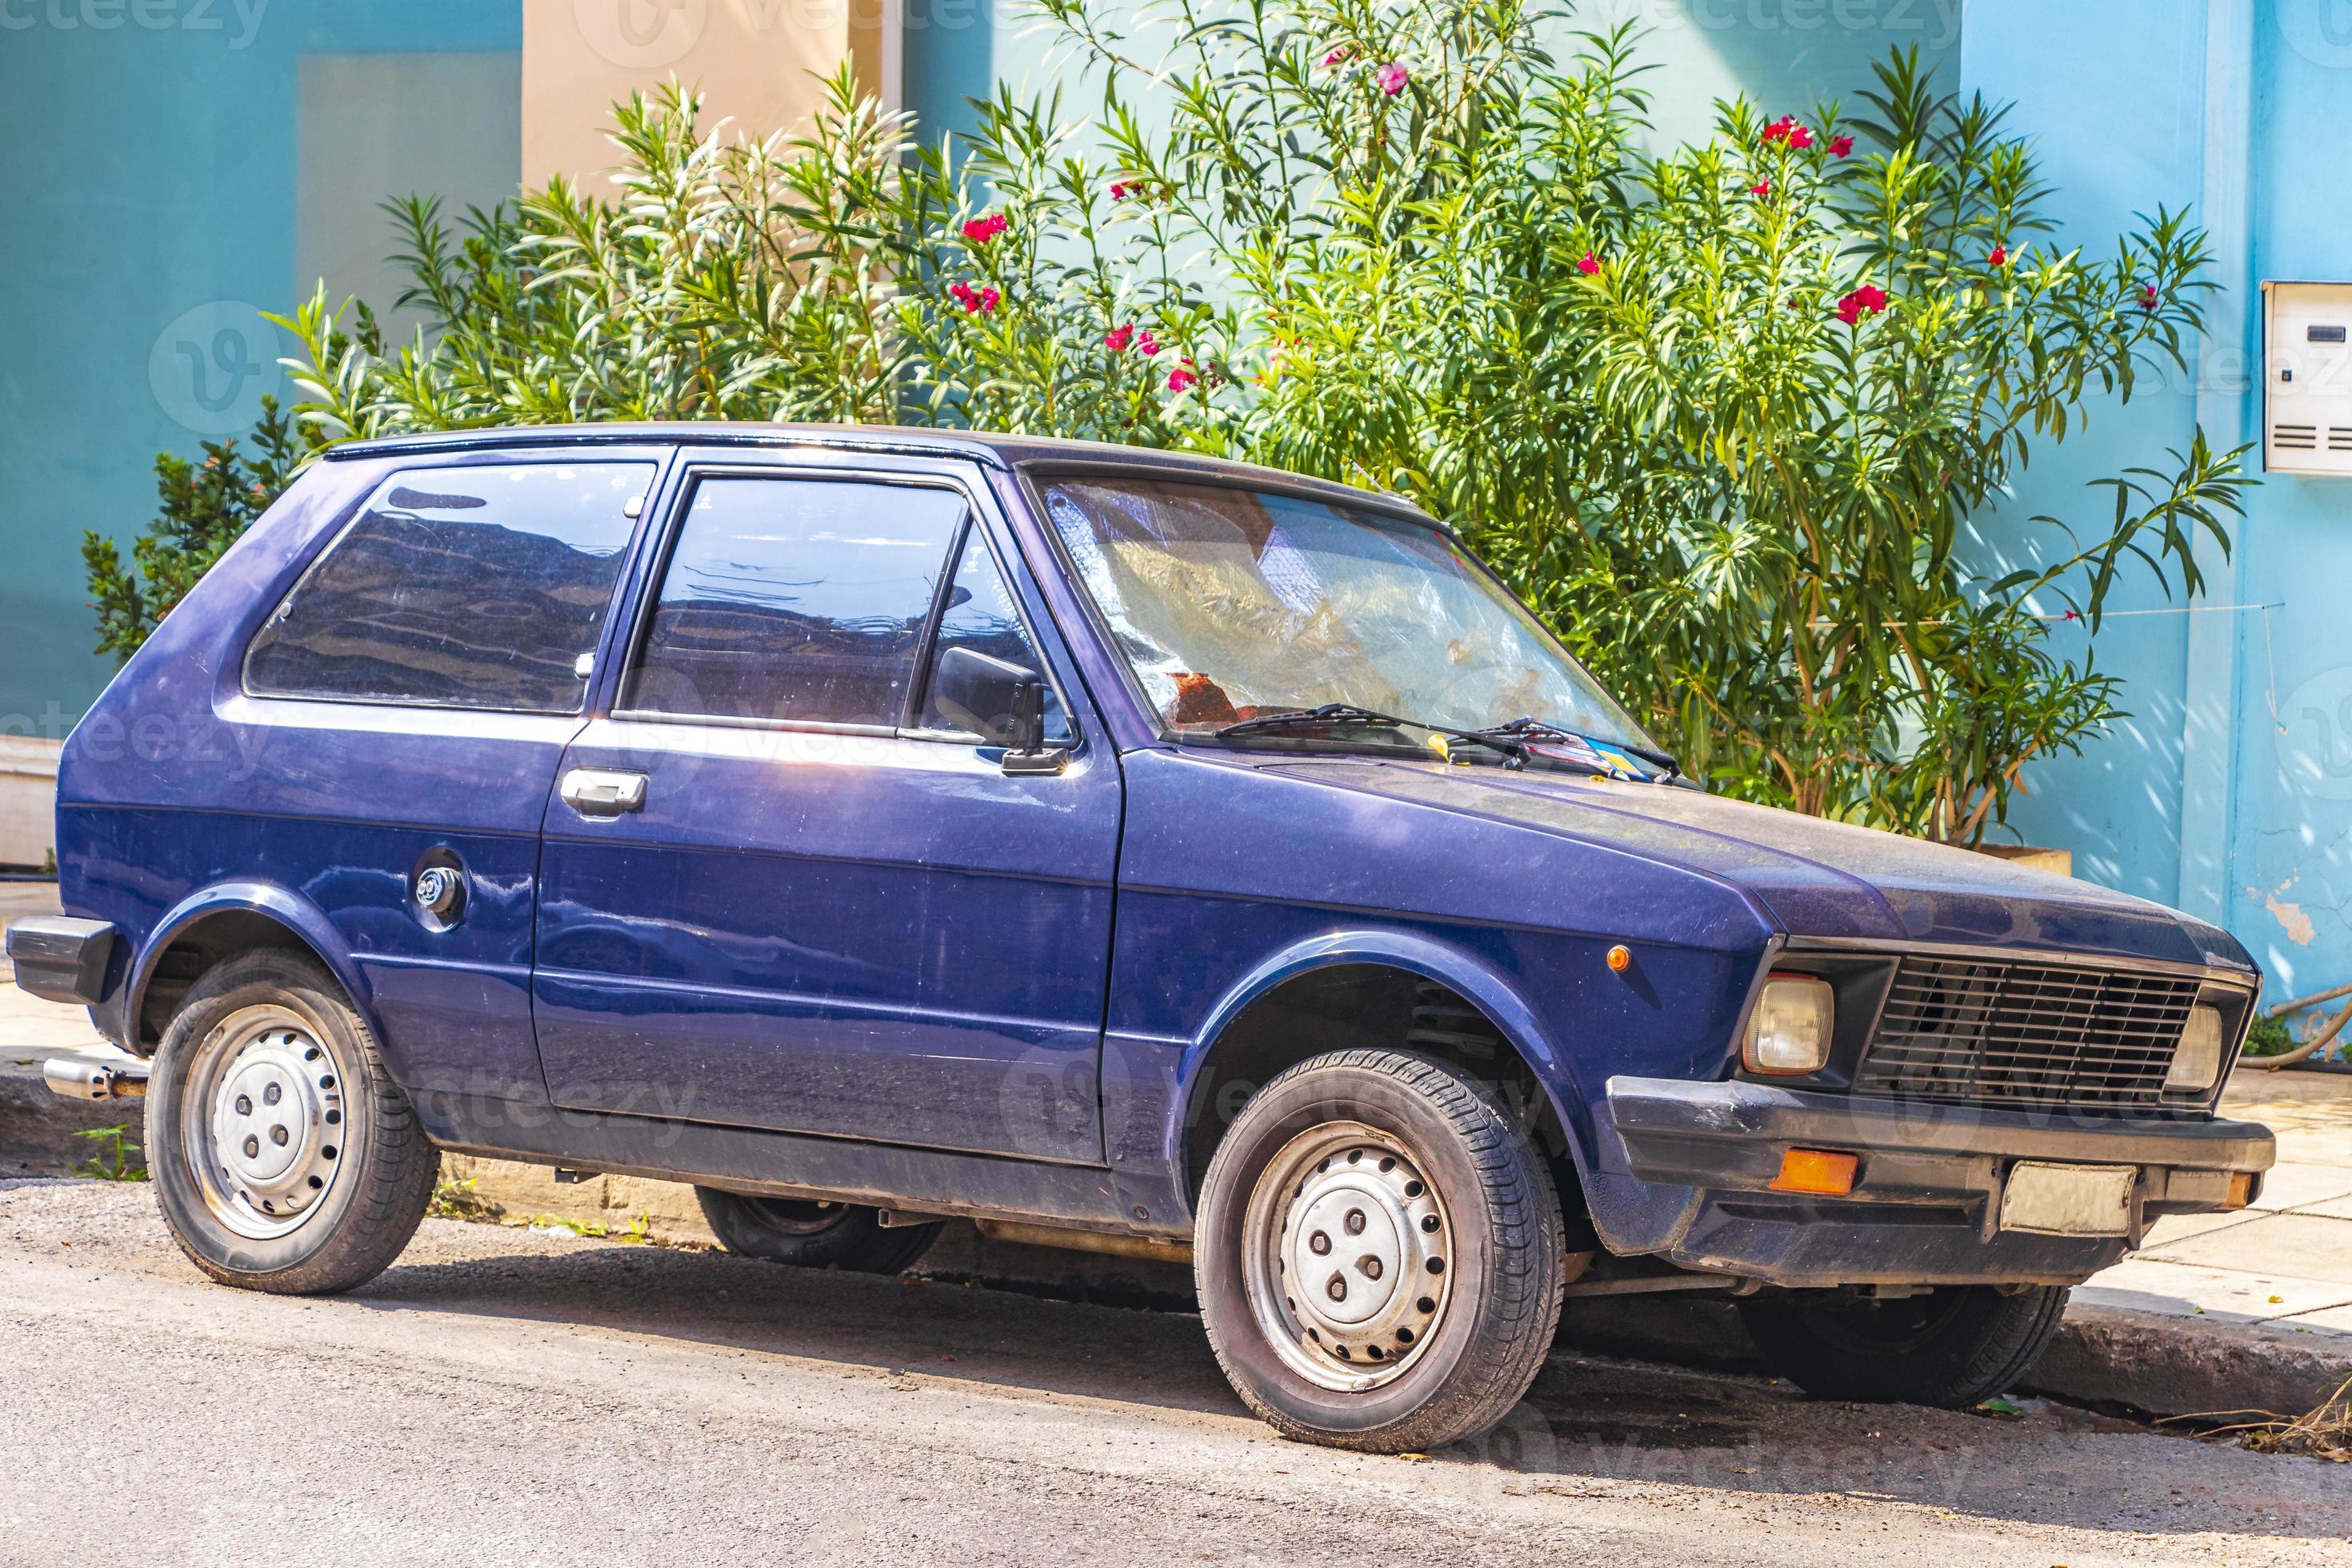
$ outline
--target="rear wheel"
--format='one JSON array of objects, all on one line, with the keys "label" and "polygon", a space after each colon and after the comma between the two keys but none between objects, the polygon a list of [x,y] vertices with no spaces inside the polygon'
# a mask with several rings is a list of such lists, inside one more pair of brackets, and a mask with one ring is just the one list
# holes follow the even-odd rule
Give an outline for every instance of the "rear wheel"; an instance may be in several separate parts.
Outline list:
[{"label": "rear wheel", "polygon": [[809,1268],[836,1267],[852,1271],[897,1275],[913,1265],[929,1248],[944,1226],[940,1222],[887,1227],[880,1225],[878,1209],[831,1201],[763,1197],[698,1186],[697,1194],[708,1222],[727,1250],[739,1255]]},{"label": "rear wheel", "polygon": [[1943,1287],[1913,1296],[1879,1300],[1837,1290],[1749,1298],[1739,1304],[1745,1326],[1769,1361],[1793,1383],[1817,1397],[1871,1403],[1900,1402],[1965,1408],[2007,1390],[2038,1361],[2059,1328],[2070,1292],[2063,1287],[2035,1287],[2007,1294],[1993,1286]]},{"label": "rear wheel", "polygon": [[148,1095],[148,1153],[159,1204],[176,1242],[201,1269],[222,1282],[280,1294],[330,1293],[360,1286],[389,1266],[414,1235],[436,1188],[440,1155],[423,1135],[407,1098],[387,1074],[367,1026],[324,968],[307,954],[267,949],[228,960],[196,981],[173,1018],[155,1058]]},{"label": "rear wheel", "polygon": [[1385,1453],[1425,1448],[1476,1435],[1501,1420],[1531,1384],[1554,1334],[1561,1296],[1563,1238],[1559,1202],[1545,1167],[1491,1091],[1426,1058],[1390,1050],[1359,1050],[1317,1058],[1283,1072],[1245,1106],[1217,1151],[1205,1178],[1195,1236],[1196,1274],[1206,1330],[1229,1380],[1254,1411],[1289,1436]]}]

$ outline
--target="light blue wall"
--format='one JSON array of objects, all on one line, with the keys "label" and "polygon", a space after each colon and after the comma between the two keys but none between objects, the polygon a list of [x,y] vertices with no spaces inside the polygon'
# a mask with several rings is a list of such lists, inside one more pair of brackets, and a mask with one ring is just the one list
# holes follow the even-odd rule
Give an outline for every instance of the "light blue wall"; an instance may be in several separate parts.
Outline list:
[{"label": "light blue wall", "polygon": [[[1581,0],[1550,37],[1558,52],[1567,52],[1570,32],[1602,31],[1629,19],[1644,28],[1640,59],[1657,68],[1643,78],[1663,137],[1673,140],[1703,139],[1713,127],[1715,100],[1746,92],[1769,107],[1801,112],[1827,100],[1842,100],[1849,111],[1861,108],[1853,93],[1872,81],[1869,67],[1894,47],[1916,47],[1950,80],[1960,51],[1962,0]],[[970,127],[969,98],[988,96],[1000,78],[1026,93],[1043,91],[1067,77],[1068,52],[1023,17],[1008,0],[907,0],[906,99],[929,133]],[[1092,94],[1066,93],[1065,105],[1079,113],[1093,106]]]},{"label": "light blue wall", "polygon": [[[2126,704],[2143,716],[2084,759],[2034,770],[2035,798],[2016,816],[2028,839],[2074,848],[2079,872],[2219,916],[2263,961],[2280,996],[2352,978],[2352,647],[2344,637],[2343,585],[2352,582],[2352,480],[2269,474],[2251,495],[2235,556],[2207,602],[2273,607],[2213,614],[2193,638],[2184,616],[2112,623],[2095,640],[2100,664],[2128,678]],[[2018,123],[2037,135],[2071,235],[2087,240],[2112,230],[2134,208],[2208,201],[2200,216],[2217,233],[2216,280],[2232,292],[2218,342],[2205,355],[2203,403],[2178,385],[2102,421],[2090,441],[2036,468],[2017,494],[2013,513],[2063,510],[2080,477],[2179,446],[2200,407],[2210,428],[2260,431],[2260,285],[2263,279],[2352,280],[2352,204],[2345,201],[2342,128],[2352,112],[2352,9],[2333,0],[2078,0],[2067,8],[2068,34],[2102,39],[2100,50],[2052,49],[2047,5],[2029,0],[1970,0],[1963,69],[1969,85],[2021,102]],[[2183,705],[2206,704],[2217,742],[2211,764],[2182,771]]]},{"label": "light blue wall", "polygon": [[[520,71],[520,0],[7,0],[0,3],[0,732],[61,737],[110,675],[112,662],[96,658],[79,552],[84,527],[127,539],[154,513],[152,458],[162,448],[194,456],[201,439],[247,426],[260,392],[277,384],[275,333],[254,318],[253,308],[281,310],[298,296],[299,78],[304,56],[450,50],[511,54]],[[520,163],[513,135],[486,154]]]}]

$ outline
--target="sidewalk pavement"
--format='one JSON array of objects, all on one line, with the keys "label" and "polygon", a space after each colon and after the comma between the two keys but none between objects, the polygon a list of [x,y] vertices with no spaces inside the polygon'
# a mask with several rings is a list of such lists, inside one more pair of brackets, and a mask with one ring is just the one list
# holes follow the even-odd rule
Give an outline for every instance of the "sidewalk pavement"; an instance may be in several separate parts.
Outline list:
[{"label": "sidewalk pavement", "polygon": [[[2352,1371],[2352,1075],[2264,1070],[2242,1066],[2221,1104],[2225,1114],[2270,1125],[2279,1139],[2279,1158],[2256,1205],[2244,1212],[2168,1218],[2154,1226],[2145,1248],[2076,1289],[2065,1332],[2036,1375],[2044,1393],[2171,1414],[2239,1406],[2282,1409],[2315,1387],[2305,1406]],[[80,1009],[47,1003],[0,983],[0,1170],[58,1163],[57,1151],[87,1154],[68,1138],[72,1129],[138,1121],[140,1109],[123,1103],[79,1106],[48,1095],[39,1075],[45,1056],[80,1049],[108,1050]],[[688,1188],[613,1177],[559,1188],[547,1169],[465,1159],[450,1168],[509,1211],[623,1227],[640,1213],[650,1216],[652,1239],[709,1242]],[[1723,1350],[1724,1340],[1744,1341],[1719,1305],[1692,1300],[1690,1324],[1654,1302],[1634,1315],[1571,1313],[1570,1322],[1591,1321],[1596,1338],[1657,1353]],[[0,884],[0,919],[55,908],[53,886]]]}]

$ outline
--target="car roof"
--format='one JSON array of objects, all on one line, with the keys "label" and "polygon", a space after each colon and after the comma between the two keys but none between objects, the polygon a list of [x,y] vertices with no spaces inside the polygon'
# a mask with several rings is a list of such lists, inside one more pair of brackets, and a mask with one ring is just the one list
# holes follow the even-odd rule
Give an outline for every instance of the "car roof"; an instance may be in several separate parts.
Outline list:
[{"label": "car roof", "polygon": [[1403,497],[1364,489],[1275,468],[1201,455],[1107,443],[961,430],[861,425],[689,421],[514,426],[413,434],[352,441],[330,448],[325,457],[336,461],[446,451],[491,451],[602,445],[677,444],[707,447],[815,447],[839,450],[966,458],[1007,471],[1030,467],[1120,470],[1231,484],[1244,483],[1318,494],[1336,502],[1403,511],[1426,519],[1421,509]]}]

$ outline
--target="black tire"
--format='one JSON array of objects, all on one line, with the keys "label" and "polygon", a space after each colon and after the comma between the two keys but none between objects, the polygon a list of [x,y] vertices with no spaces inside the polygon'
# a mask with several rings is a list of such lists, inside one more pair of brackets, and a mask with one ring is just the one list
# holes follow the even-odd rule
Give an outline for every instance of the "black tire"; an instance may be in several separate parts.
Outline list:
[{"label": "black tire", "polygon": [[1746,1328],[1770,1364],[1815,1397],[1869,1403],[1906,1403],[1964,1409],[2008,1390],[2039,1360],[2060,1326],[2070,1292],[2063,1287],[2033,1287],[2011,1295],[1990,1286],[1942,1287],[1922,1295],[1878,1301],[1835,1290],[1748,1298],[1739,1303]]},{"label": "black tire", "polygon": [[897,1275],[909,1268],[928,1251],[943,1228],[943,1222],[889,1227],[880,1226],[877,1208],[855,1205],[740,1194],[709,1187],[697,1187],[697,1194],[708,1222],[728,1251],[738,1255],[801,1267]]},{"label": "black tire", "polygon": [[[178,1246],[200,1269],[222,1283],[273,1293],[308,1295],[345,1291],[373,1279],[394,1261],[414,1236],[436,1189],[440,1152],[423,1136],[407,1097],[389,1076],[368,1026],[325,968],[308,953],[270,948],[231,958],[201,976],[173,1016],[153,1062],[147,1102],[148,1160],[161,1211]],[[332,1163],[319,1196],[281,1236],[242,1234],[232,1222],[244,1195],[233,1191],[225,1208],[218,1198],[236,1179],[224,1170],[208,1182],[195,1171],[189,1135],[194,1116],[210,1117],[210,1108],[190,1104],[205,1089],[190,1080],[250,1018],[280,1016],[324,1051],[315,1061],[335,1068],[332,1108],[315,1116],[316,1155]]]},{"label": "black tire", "polygon": [[[1205,1176],[1195,1229],[1195,1272],[1205,1327],[1222,1368],[1248,1407],[1288,1437],[1370,1452],[1420,1451],[1475,1436],[1497,1424],[1527,1393],[1550,1346],[1561,1306],[1564,1242],[1560,1205],[1545,1163],[1494,1091],[1421,1056],[1367,1048],[1314,1058],[1280,1073],[1244,1107],[1216,1151]],[[1306,1268],[1330,1273],[1323,1286],[1343,1303],[1351,1279],[1374,1313],[1355,1347],[1318,1331],[1328,1304],[1307,1297]],[[1374,1271],[1349,1275],[1345,1254],[1401,1237],[1395,1283],[1414,1279],[1413,1301]],[[1316,1218],[1327,1203],[1346,1218],[1337,1250]],[[1402,1330],[1379,1331],[1389,1310],[1432,1312]],[[1360,1366],[1370,1387],[1333,1387],[1328,1380]],[[1390,1165],[1410,1176],[1390,1211]],[[1370,1193],[1374,1215],[1369,1231],[1353,1193]],[[1448,1258],[1412,1251],[1443,1243]],[[1363,1129],[1372,1147],[1352,1149]]]}]

